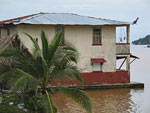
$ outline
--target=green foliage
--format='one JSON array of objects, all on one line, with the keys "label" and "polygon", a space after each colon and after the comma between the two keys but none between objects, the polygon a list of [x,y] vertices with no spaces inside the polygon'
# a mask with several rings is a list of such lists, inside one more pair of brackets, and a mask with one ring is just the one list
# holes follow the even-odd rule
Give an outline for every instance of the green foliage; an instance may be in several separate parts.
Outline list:
[{"label": "green foliage", "polygon": [[[53,103],[52,97],[56,90],[72,98],[77,102],[84,108],[85,108],[88,113],[91,113],[91,103],[89,98],[86,93],[77,89],[72,89],[64,87],[57,86],[56,88],[50,88],[50,90],[47,89],[47,84],[51,83],[54,79],[61,79],[65,78],[70,79],[76,79],[82,82],[82,77],[80,76],[80,72],[76,65],[77,64],[78,52],[72,47],[68,44],[62,44],[62,36],[63,32],[58,32],[49,45],[46,35],[43,30],[42,32],[41,30],[41,37],[42,47],[41,49],[38,43],[39,42],[36,42],[35,38],[26,33],[25,33],[31,40],[34,46],[34,50],[33,52],[29,54],[25,54],[24,52],[19,49],[15,48],[8,48],[0,52],[0,57],[3,58],[13,58],[15,61],[12,66],[10,66],[9,70],[3,70],[0,76],[0,81],[8,81],[8,82],[12,87],[12,91],[15,92],[20,91],[25,92],[29,92],[31,91],[36,93],[27,99],[26,105],[28,102],[27,108],[34,112],[51,113],[55,113],[58,111]],[[38,92],[39,87],[40,88],[40,92]],[[28,106],[32,106],[31,108]]]},{"label": "green foliage", "polygon": [[23,94],[23,102],[25,103],[25,107],[31,112],[32,110],[32,112],[41,111],[40,109],[40,105],[41,97],[36,95],[29,94],[25,94],[24,96]]},{"label": "green foliage", "polygon": [[141,38],[132,42],[132,44],[137,45],[149,45],[150,43],[150,35],[148,35],[143,38]]},{"label": "green foliage", "polygon": [[25,113],[16,106],[14,105],[1,104],[0,107],[0,113]]},{"label": "green foliage", "polygon": [[9,102],[13,102],[13,104],[17,105],[19,101],[19,98],[15,97],[17,96],[13,96],[7,95],[7,97],[5,93],[5,96],[2,97],[2,100],[3,104],[9,104]]}]

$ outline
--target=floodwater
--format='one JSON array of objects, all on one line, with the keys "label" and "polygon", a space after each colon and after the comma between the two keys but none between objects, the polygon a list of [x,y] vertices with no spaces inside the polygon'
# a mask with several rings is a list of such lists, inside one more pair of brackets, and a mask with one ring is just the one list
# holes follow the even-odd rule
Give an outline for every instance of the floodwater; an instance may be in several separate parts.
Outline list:
[{"label": "floodwater", "polygon": [[[150,113],[150,74],[149,76],[150,70],[150,48],[146,48],[145,46],[133,46],[132,44],[131,49],[132,54],[136,55],[136,56],[140,57],[140,59],[135,61],[131,64],[131,81],[141,82],[145,84],[145,88],[143,89],[121,89],[103,90],[96,90],[86,91],[90,97],[92,101],[93,110],[93,113]],[[61,94],[56,94],[54,98],[55,103],[57,106],[59,110],[59,112],[57,113],[86,113],[82,107],[81,107],[71,99]]]}]

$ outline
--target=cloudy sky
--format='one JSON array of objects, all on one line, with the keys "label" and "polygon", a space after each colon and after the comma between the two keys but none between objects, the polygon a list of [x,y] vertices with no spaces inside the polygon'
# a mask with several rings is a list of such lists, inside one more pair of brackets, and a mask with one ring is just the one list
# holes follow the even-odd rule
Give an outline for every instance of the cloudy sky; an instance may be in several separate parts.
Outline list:
[{"label": "cloudy sky", "polygon": [[26,15],[42,12],[57,13],[78,13],[76,14],[91,16],[98,17],[102,18],[119,20],[124,21],[131,22],[135,20],[138,16],[140,19],[137,25],[131,26],[131,41],[145,36],[145,35],[150,34],[150,0],[72,0],[23,0],[0,0],[0,20],[3,20]]}]

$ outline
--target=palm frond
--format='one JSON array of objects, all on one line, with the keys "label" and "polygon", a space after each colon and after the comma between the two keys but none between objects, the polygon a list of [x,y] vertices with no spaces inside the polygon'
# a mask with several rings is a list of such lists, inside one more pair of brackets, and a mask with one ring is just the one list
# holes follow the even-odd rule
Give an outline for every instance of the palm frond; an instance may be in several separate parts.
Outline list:
[{"label": "palm frond", "polygon": [[[13,91],[24,90],[27,88],[27,90],[36,90],[37,86],[41,86],[42,90],[45,90],[46,84],[56,78],[61,79],[65,78],[74,79],[74,78],[82,82],[82,77],[80,76],[80,72],[76,66],[77,62],[78,55],[79,55],[76,49],[69,45],[61,45],[63,31],[57,33],[55,37],[51,42],[52,43],[48,44],[48,41],[44,32],[45,31],[41,31],[42,50],[39,45],[33,37],[26,33],[24,34],[29,37],[33,44],[35,50],[29,55],[24,54],[21,50],[15,48],[11,48],[5,49],[6,50],[0,52],[0,57],[7,58],[13,58],[16,62],[9,67],[9,64],[8,66],[8,70],[1,71],[2,75],[0,75],[0,80],[6,80],[12,84],[12,89]],[[84,92],[80,90],[71,88],[61,87],[56,87],[57,90],[62,93],[69,96],[85,108],[88,113],[91,113],[91,102],[87,94]],[[42,105],[41,105],[46,113],[51,113],[50,103],[50,99],[43,97],[45,98],[41,101]],[[54,109],[54,113],[58,112],[57,111],[51,99],[52,106]],[[44,93],[43,96],[47,96]]]},{"label": "palm frond", "polygon": [[42,52],[38,43],[36,40],[37,39],[35,39],[30,35],[28,33],[24,33],[25,35],[29,37],[32,42],[34,46],[34,50],[32,54],[32,56],[35,60],[37,57],[43,57]]},{"label": "palm frond", "polygon": [[68,63],[72,62],[76,64],[77,62],[78,57],[78,53],[74,51],[70,50],[66,50],[62,47],[61,48],[60,46],[55,54],[54,59],[61,62],[61,61],[65,60],[64,61],[68,60]]},{"label": "palm frond", "polygon": [[46,76],[48,71],[48,69],[46,61],[47,56],[48,52],[48,42],[45,34],[44,31],[41,31],[41,35],[42,47],[42,52],[38,44],[35,39],[31,36],[29,34],[25,33],[31,40],[34,45],[35,49],[32,55],[34,56],[32,57],[36,60],[34,61],[39,63],[40,61],[41,67],[40,65],[41,70],[43,70],[41,74],[42,75]]},{"label": "palm frond", "polygon": [[60,67],[63,65],[61,64],[59,68],[59,66],[54,68],[53,71],[54,72],[52,72],[50,77],[53,79],[75,79],[81,82],[82,83],[83,82],[82,79],[81,72],[80,71],[76,66],[69,64],[63,67]]},{"label": "palm frond", "polygon": [[46,37],[45,33],[42,29],[41,33],[41,37],[42,45],[42,51],[44,59],[48,59],[48,41]]},{"label": "palm frond", "polygon": [[55,52],[56,52],[58,47],[59,47],[62,37],[62,33],[64,32],[60,31],[62,32],[58,32],[55,37],[50,44],[48,50],[48,54],[47,52],[48,56],[48,59],[46,60],[49,66],[50,66],[50,63],[52,59],[55,54]]},{"label": "palm frond", "polygon": [[25,72],[19,69],[14,69],[15,73],[15,75],[18,75],[18,77],[16,81],[15,80],[15,84],[14,84],[12,89],[14,92],[23,88],[23,89],[28,87],[33,89],[36,90],[37,86],[41,85],[40,84],[39,80],[34,77],[28,73]]},{"label": "palm frond", "polygon": [[69,96],[70,97],[76,102],[80,104],[84,109],[85,107],[85,109],[88,113],[92,113],[91,109],[92,111],[91,101],[87,94],[86,92],[85,94],[85,92],[78,89],[63,87],[59,86],[58,85],[57,90],[65,95]]},{"label": "palm frond", "polygon": [[75,52],[73,52],[70,50],[68,51],[58,48],[58,50],[55,54],[53,61],[53,66],[52,64],[50,68],[51,74],[50,73],[52,79],[53,78],[61,78],[59,79],[66,78],[70,78],[70,79],[74,78],[80,81],[81,83],[82,81],[82,76],[80,74],[80,70],[77,68],[76,63],[77,59],[76,56],[79,55]]},{"label": "palm frond", "polygon": [[74,48],[73,48],[71,44],[65,44],[63,47],[63,49],[73,51],[77,53],[78,53],[76,49]]},{"label": "palm frond", "polygon": [[[39,112],[46,113],[52,113],[50,109],[49,103],[46,95],[42,95],[42,98],[40,102],[39,103],[39,108],[42,110]],[[53,103],[52,101],[53,111],[53,113],[57,113],[57,109]]]},{"label": "palm frond", "polygon": [[23,53],[20,49],[16,48],[6,48],[6,49],[0,52],[0,57],[7,57],[5,58],[9,57],[13,57],[24,58],[24,54]]},{"label": "palm frond", "polygon": [[34,38],[30,35],[29,34],[24,32],[25,35],[29,37],[33,44],[36,50],[40,50],[40,48],[38,44]]},{"label": "palm frond", "polygon": [[76,49],[70,46],[70,45],[66,45],[62,48],[66,51],[65,52],[70,54],[70,57],[71,61],[77,64],[77,62],[79,54]]},{"label": "palm frond", "polygon": [[7,81],[8,81],[13,78],[18,78],[18,75],[15,74],[15,70],[14,69],[10,69],[0,75],[0,81],[4,81],[2,80]]}]

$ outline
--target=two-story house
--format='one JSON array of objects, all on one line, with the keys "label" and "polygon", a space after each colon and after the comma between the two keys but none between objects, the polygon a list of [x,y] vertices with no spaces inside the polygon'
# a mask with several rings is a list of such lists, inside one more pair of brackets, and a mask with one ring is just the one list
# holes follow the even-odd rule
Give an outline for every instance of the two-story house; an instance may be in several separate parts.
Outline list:
[{"label": "two-story house", "polygon": [[[0,22],[0,38],[4,38],[11,37],[15,34],[17,34],[21,43],[31,51],[33,46],[31,41],[26,36],[23,32],[26,32],[37,39],[39,44],[41,43],[40,39],[40,31],[43,30],[46,32],[49,41],[53,40],[52,39],[59,30],[64,29],[64,40],[69,42],[77,49],[80,54],[78,64],[78,68],[81,69],[83,78],[86,84],[95,83],[130,83],[130,57],[138,58],[130,54],[130,24],[132,23],[105,19],[97,18],[67,13],[40,13],[27,16],[12,19]],[[116,31],[117,27],[126,27],[126,43],[116,43]],[[125,59],[119,68],[117,70],[116,62],[120,59]],[[123,63],[126,63],[126,70],[121,70]]]}]

